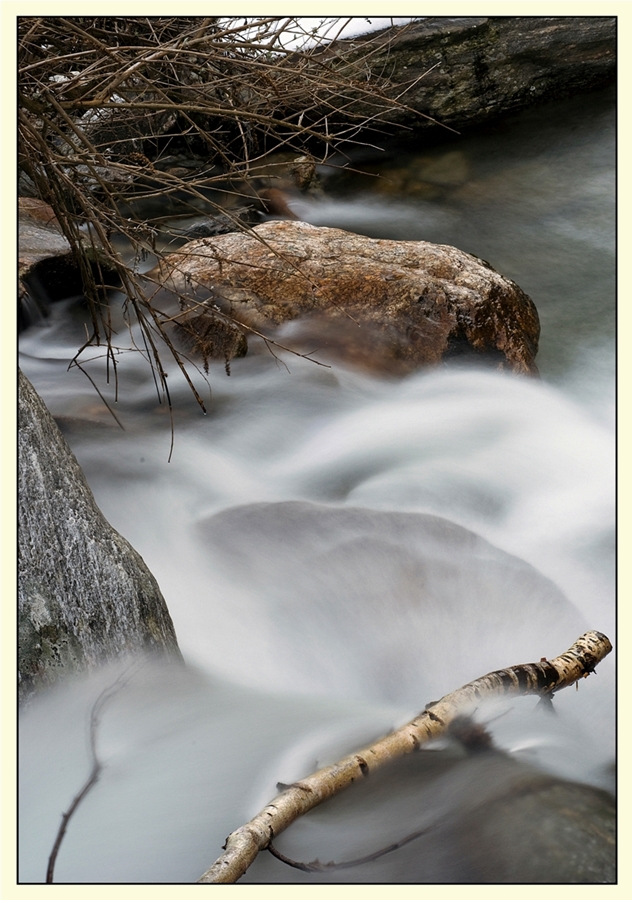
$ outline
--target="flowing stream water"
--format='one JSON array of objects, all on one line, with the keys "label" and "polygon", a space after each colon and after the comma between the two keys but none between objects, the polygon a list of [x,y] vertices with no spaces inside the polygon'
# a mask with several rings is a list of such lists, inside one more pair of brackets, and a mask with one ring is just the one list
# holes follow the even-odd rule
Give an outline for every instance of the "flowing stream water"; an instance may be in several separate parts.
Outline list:
[{"label": "flowing stream water", "polygon": [[[380,237],[449,243],[485,259],[534,299],[542,322],[539,381],[463,366],[420,372],[398,381],[257,349],[225,370],[212,363],[205,392],[208,414],[203,416],[175,369],[169,373],[176,420],[173,454],[168,412],[157,400],[150,369],[138,353],[121,356],[117,426],[82,373],[67,367],[84,334],[82,307],[72,298],[54,305],[49,318],[20,336],[20,365],[60,423],[107,518],[139,551],[162,587],[188,668],[141,667],[104,710],[98,738],[103,776],[72,819],[56,867],[59,882],[192,882],[215,859],[227,834],[272,798],[277,781],[288,783],[406,721],[432,700],[495,668],[560,654],[588,627],[614,636],[614,174],[614,96],[608,91],[523,113],[478,133],[427,149],[422,138],[377,157],[355,160],[370,176],[326,172],[324,198],[297,201],[294,208],[307,221]],[[455,750],[438,744],[438,750],[353,799],[316,811],[284,836],[286,852],[305,860],[358,857],[459,812],[462,822],[504,775],[464,769]],[[90,770],[86,733],[91,703],[120,672],[116,667],[59,687],[29,707],[21,722],[20,880],[41,882],[60,818]],[[476,712],[501,748],[534,770],[610,788],[614,747],[614,661],[609,656],[594,677],[556,698],[556,718],[534,712],[535,700],[523,699]],[[481,878],[474,845],[430,837],[414,852],[399,851],[368,867],[313,877],[266,858],[257,861],[244,881],[474,881]]]}]

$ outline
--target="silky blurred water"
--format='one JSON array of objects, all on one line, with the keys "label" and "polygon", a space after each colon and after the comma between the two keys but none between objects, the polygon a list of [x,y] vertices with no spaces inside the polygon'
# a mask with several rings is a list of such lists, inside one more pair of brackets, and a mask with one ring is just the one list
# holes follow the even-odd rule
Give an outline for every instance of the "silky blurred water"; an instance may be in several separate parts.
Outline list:
[{"label": "silky blurred water", "polygon": [[[494,668],[558,655],[589,627],[614,637],[614,133],[612,97],[608,92],[524,114],[479,134],[430,149],[408,147],[373,168],[380,178],[329,177],[325,198],[295,204],[305,220],[377,236],[448,242],[483,258],[529,293],[542,316],[541,380],[502,375],[482,368],[439,368],[397,381],[258,349],[232,364],[229,378],[219,364],[195,379],[208,404],[203,417],[174,367],[169,371],[176,433],[172,456],[168,411],[157,400],[150,369],[137,353],[121,355],[117,426],[82,373],[66,368],[84,334],[82,306],[71,300],[55,305],[49,318],[20,337],[20,365],[60,423],[107,518],[139,551],[162,586],[189,672],[142,667],[104,712],[100,741],[105,774],[71,823],[58,862],[59,881],[194,881],[216,856],[227,833],[272,798],[277,781],[289,782],[403,722],[437,697]],[[87,773],[86,731],[90,705],[115,674],[107,672],[49,693],[24,714],[22,726],[21,879],[42,880],[58,820]],[[476,714],[490,725],[497,744],[538,770],[606,787],[614,751],[614,663],[610,657],[580,689],[559,695],[557,718],[538,715],[529,699]],[[421,862],[338,876],[352,880],[475,880],[474,869],[455,870],[455,856],[436,840]],[[404,800],[411,792],[410,771],[396,778],[395,805],[373,829],[375,841],[389,843],[419,825]],[[434,784],[425,806],[436,822],[455,811],[448,774],[461,762],[438,752],[429,766],[439,766],[447,795]],[[352,829],[346,816],[367,817],[361,799],[356,810],[323,820],[329,848],[343,846]],[[293,879],[265,862],[251,876],[263,880]],[[87,365],[110,399],[114,390],[102,386],[103,361]],[[307,860],[315,856],[313,832],[301,850]]]}]

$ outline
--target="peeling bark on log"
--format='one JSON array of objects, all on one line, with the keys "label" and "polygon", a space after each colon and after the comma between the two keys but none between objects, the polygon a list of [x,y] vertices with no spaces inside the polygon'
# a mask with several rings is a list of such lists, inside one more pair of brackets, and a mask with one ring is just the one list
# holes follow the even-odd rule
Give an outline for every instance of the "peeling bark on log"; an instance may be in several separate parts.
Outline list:
[{"label": "peeling bark on log", "polygon": [[229,835],[222,856],[203,874],[198,883],[234,883],[244,874],[261,850],[266,849],[272,840],[302,815],[385,764],[416,750],[422,745],[444,733],[454,719],[482,700],[499,696],[532,694],[549,697],[555,692],[573,684],[593,673],[597,664],[613,650],[609,640],[603,633],[592,631],[584,634],[564,653],[550,661],[519,665],[492,672],[427,705],[425,710],[409,723],[370,746],[287,787],[252,820]]}]

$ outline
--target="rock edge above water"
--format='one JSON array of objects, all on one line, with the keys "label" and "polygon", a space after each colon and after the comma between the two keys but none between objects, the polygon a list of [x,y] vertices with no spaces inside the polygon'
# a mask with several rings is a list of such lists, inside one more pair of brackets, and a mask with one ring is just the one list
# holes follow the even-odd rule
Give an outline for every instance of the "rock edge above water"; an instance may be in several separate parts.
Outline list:
[{"label": "rock edge above water", "polygon": [[[424,126],[432,123],[416,114],[421,113],[446,126],[464,128],[550,100],[571,96],[602,87],[615,81],[617,53],[617,19],[613,16],[478,16],[456,17],[425,17],[419,22],[387,29],[380,33],[334,42],[322,52],[328,58],[343,50],[357,47],[358,59],[371,47],[371,70],[386,72],[397,96],[406,84],[413,85],[401,99],[406,107],[387,116],[394,125]],[[360,101],[353,112],[372,115],[376,111]]]},{"label": "rock edge above water", "polygon": [[[522,374],[536,374],[535,358],[539,339],[539,319],[533,302],[516,284],[496,272],[488,263],[450,246],[418,241],[378,240],[332,228],[317,227],[301,222],[273,221],[245,233],[234,233],[191,242],[164,259],[148,277],[185,300],[182,314],[175,299],[157,293],[154,305],[171,316],[178,315],[176,330],[185,343],[209,358],[243,356],[249,328],[294,348],[316,350],[315,358],[338,359],[376,371],[403,374],[461,355],[491,362],[496,368]],[[238,330],[231,323],[231,319],[246,327]]]},{"label": "rock edge above water", "polygon": [[127,654],[150,651],[176,660],[181,659],[174,628],[160,589],[139,554],[112,528],[98,508],[79,465],[50,414],[26,377],[19,371],[19,481],[18,582],[19,690],[21,702],[70,671],[90,668]]}]

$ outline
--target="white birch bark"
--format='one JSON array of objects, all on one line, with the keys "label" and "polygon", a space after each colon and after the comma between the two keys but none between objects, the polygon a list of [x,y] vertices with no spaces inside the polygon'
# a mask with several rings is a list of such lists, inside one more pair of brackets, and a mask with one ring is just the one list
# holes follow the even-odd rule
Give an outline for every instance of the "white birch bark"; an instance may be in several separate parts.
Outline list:
[{"label": "white birch bark", "polygon": [[454,719],[485,699],[501,696],[532,694],[551,697],[554,693],[592,674],[597,664],[613,649],[609,639],[598,631],[584,633],[565,653],[550,661],[543,659],[537,663],[523,664],[492,672],[473,681],[435,702],[428,704],[423,712],[410,722],[371,745],[289,786],[251,820],[230,834],[225,845],[225,851],[201,877],[197,883],[234,883],[243,875],[261,850],[266,849],[273,839],[302,815],[344,789],[355,781],[366,777],[381,766],[418,749],[423,744],[445,732]]}]

